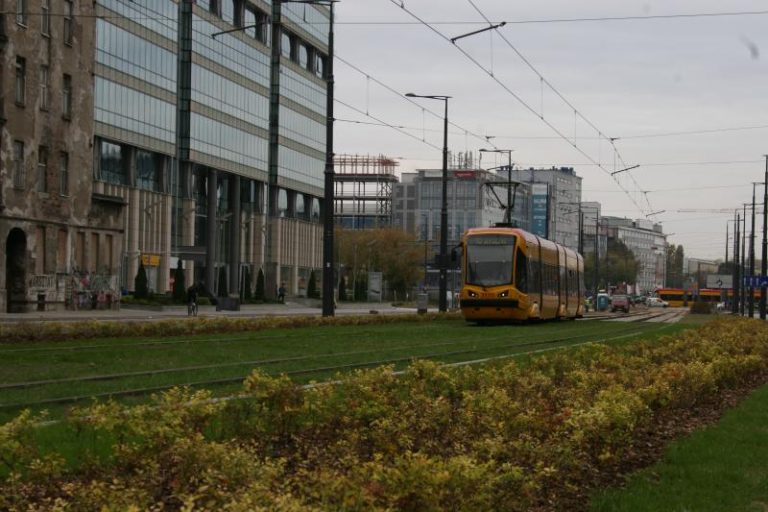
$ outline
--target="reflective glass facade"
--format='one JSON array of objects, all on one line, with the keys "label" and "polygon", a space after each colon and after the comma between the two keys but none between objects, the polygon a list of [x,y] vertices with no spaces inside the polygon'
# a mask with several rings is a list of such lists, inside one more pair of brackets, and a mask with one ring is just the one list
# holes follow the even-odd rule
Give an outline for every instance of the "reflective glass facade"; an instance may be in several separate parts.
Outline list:
[{"label": "reflective glass facade", "polygon": [[97,22],[97,43],[96,60],[100,63],[175,93],[177,67],[175,54],[155,44],[151,43],[99,18]]},{"label": "reflective glass facade", "polygon": [[[270,67],[269,24],[249,29],[240,34],[212,35],[236,24],[246,25],[268,21],[270,10],[236,0],[196,1],[191,18],[192,38],[189,144],[192,162],[264,182],[268,169],[268,148]],[[99,6],[117,14],[96,20],[96,59],[99,64],[120,73],[98,71],[95,80],[95,118],[98,122],[135,134],[135,138],[120,141],[144,152],[151,147],[142,147],[147,137],[175,146],[178,142],[176,97],[181,79],[178,75],[179,5],[171,0],[96,0]],[[314,6],[285,3],[282,7],[285,25],[293,50],[282,59],[280,78],[280,93],[287,101],[280,101],[279,134],[283,143],[278,150],[277,175],[314,196],[299,201],[310,218],[318,207],[315,197],[322,195],[325,148],[326,83],[316,76],[315,62],[324,60],[330,19]],[[144,159],[142,165],[147,177],[137,174],[137,185],[154,190],[162,187],[151,170],[159,160]],[[114,132],[100,132],[96,136],[114,140]],[[169,149],[163,157],[170,159],[176,155]],[[164,164],[170,169],[174,164],[169,160]]]},{"label": "reflective glass facade", "polygon": [[175,127],[176,109],[175,105],[128,87],[97,76],[95,80],[95,120],[100,122],[171,143],[175,141]]}]

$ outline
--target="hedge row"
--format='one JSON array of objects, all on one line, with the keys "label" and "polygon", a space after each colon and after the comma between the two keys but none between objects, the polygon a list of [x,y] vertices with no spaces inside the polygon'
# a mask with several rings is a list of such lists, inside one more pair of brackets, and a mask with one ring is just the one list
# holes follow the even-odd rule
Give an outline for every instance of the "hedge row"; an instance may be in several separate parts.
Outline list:
[{"label": "hedge row", "polygon": [[0,324],[0,339],[4,342],[27,342],[34,341],[47,342],[102,338],[155,337],[230,333],[282,328],[298,328],[328,326],[368,325],[410,322],[423,322],[443,318],[460,318],[458,313],[430,313],[425,315],[407,314],[384,315],[378,314],[328,317],[312,316],[279,316],[239,318],[213,317],[203,317],[146,321],[99,321],[55,322],[27,322],[12,324]]},{"label": "hedge row", "polygon": [[597,476],[618,467],[624,455],[638,448],[638,433],[652,425],[654,419],[714,398],[724,389],[736,387],[765,372],[768,349],[768,328],[758,321],[726,319],[670,337],[620,346],[592,345],[538,357],[523,365],[512,362],[481,367],[446,368],[430,362],[415,362],[404,375],[395,376],[389,366],[343,376],[333,385],[299,388],[286,377],[273,378],[256,371],[243,383],[247,399],[223,403],[210,401],[208,393],[177,389],[156,397],[153,405],[127,407],[114,403],[98,404],[74,412],[68,422],[83,440],[110,440],[110,455],[80,453],[81,467],[69,470],[60,455],[40,456],[30,434],[34,418],[27,413],[0,428],[0,458],[12,472],[0,485],[0,510],[257,510],[410,511],[467,510],[520,511],[542,509],[568,509],[556,500],[574,491],[587,492]]}]

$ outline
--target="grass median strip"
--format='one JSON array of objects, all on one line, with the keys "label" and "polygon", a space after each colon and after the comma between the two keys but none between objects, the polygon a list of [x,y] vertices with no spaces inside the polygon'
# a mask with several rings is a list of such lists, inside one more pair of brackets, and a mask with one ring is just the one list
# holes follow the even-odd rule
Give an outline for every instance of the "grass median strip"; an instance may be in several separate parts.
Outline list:
[{"label": "grass median strip", "polygon": [[763,386],[737,407],[726,413],[718,423],[671,444],[660,462],[635,474],[629,481],[626,488],[606,491],[593,498],[591,512],[674,512],[681,511],[714,512],[731,511],[760,512],[768,509],[768,463],[768,386]]},{"label": "grass median strip", "polygon": [[[74,350],[77,344],[68,344],[63,351],[22,351],[5,353],[0,368],[4,389],[0,390],[0,421],[10,419],[22,406],[49,407],[55,418],[66,409],[54,404],[58,400],[65,402],[112,394],[141,395],[173,386],[193,383],[214,386],[216,395],[233,393],[252,367],[262,367],[271,374],[292,373],[299,382],[332,377],[337,371],[389,362],[401,367],[414,358],[430,358],[441,361],[452,362],[515,352],[531,343],[569,343],[568,339],[597,338],[630,329],[642,330],[650,326],[635,324],[630,326],[603,322],[555,323],[536,325],[495,326],[479,328],[454,319],[447,319],[423,324],[389,324],[363,327],[345,326],[256,332],[250,338],[239,333],[228,341],[220,337],[208,337],[189,346],[171,339],[147,352],[141,340],[118,343],[111,347],[109,340],[78,342],[84,347],[98,346],[99,350]],[[60,343],[45,344],[35,343],[37,349],[56,348]],[[125,399],[133,403],[142,399],[133,395]],[[14,343],[14,350],[24,348]]]}]

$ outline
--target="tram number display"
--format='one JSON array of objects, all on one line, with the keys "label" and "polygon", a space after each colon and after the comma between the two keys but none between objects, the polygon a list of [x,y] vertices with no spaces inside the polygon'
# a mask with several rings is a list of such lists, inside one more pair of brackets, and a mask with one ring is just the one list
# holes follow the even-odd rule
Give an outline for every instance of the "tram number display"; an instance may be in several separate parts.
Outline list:
[{"label": "tram number display", "polygon": [[478,236],[472,236],[468,238],[467,243],[468,245],[479,246],[513,246],[515,243],[515,237],[506,235],[482,235]]}]

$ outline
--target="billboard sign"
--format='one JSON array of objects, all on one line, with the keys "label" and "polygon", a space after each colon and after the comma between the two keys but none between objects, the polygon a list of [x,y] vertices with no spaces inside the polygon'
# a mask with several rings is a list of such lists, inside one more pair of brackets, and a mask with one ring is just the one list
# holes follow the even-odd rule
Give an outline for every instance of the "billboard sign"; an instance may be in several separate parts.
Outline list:
[{"label": "billboard sign", "polygon": [[710,274],[706,276],[706,287],[713,289],[729,289],[733,287],[732,275],[728,274]]},{"label": "billboard sign", "polygon": [[531,232],[536,235],[541,237],[548,238],[549,203],[548,184],[544,183],[534,183],[531,188],[531,209],[532,215]]},{"label": "billboard sign", "polygon": [[368,302],[381,302],[382,298],[382,291],[383,277],[381,272],[368,272]]}]

